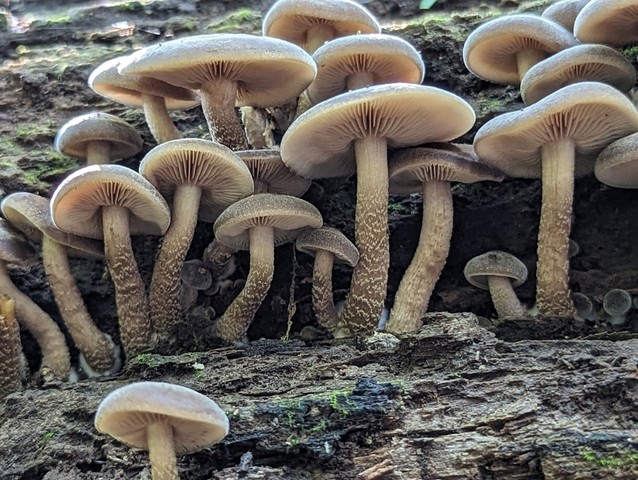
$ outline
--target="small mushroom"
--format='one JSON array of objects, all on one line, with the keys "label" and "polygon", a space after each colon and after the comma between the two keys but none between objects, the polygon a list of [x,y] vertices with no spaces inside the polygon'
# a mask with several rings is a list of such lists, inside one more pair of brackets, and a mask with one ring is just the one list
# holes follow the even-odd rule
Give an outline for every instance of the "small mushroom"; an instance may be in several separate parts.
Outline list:
[{"label": "small mushroom", "polygon": [[597,179],[601,182],[612,187],[633,189],[638,188],[638,133],[633,133],[617,140],[611,143],[603,150],[600,153],[596,159],[594,167],[594,173]]},{"label": "small mushroom", "polygon": [[312,291],[313,306],[317,323],[334,335],[339,329],[339,318],[334,303],[332,291],[332,272],[334,263],[343,263],[353,267],[357,264],[359,257],[358,251],[354,244],[342,233],[337,229],[325,226],[320,228],[303,232],[298,237],[295,245],[298,250],[315,257],[313,270]]},{"label": "small mushroom", "polygon": [[541,17],[555,22],[559,24],[569,31],[573,31],[574,23],[577,16],[583,8],[590,0],[561,0],[553,3],[542,12]]},{"label": "small mushroom", "polygon": [[576,18],[574,25],[574,34],[582,43],[597,43],[616,47],[620,47],[638,42],[638,0],[592,0],[585,5]]},{"label": "small mushroom", "polygon": [[25,363],[23,360],[22,348],[18,323],[15,317],[15,301],[6,295],[0,293],[0,398],[10,393],[20,390],[22,387],[22,381],[25,376]]},{"label": "small mushroom", "polygon": [[627,320],[626,315],[633,306],[631,294],[626,290],[617,288],[609,291],[604,295],[602,305],[607,317],[607,322],[614,326],[621,326],[625,324]]},{"label": "small mushroom", "polygon": [[504,318],[508,317],[519,318],[526,316],[526,311],[513,290],[526,281],[528,272],[526,266],[516,257],[506,252],[494,250],[487,252],[468,261],[464,269],[464,274],[467,281],[473,285],[484,290],[489,290],[495,309],[499,318]]},{"label": "small mushroom", "polygon": [[574,315],[574,319],[576,323],[581,324],[588,320],[592,320],[596,318],[594,310],[594,306],[592,300],[586,295],[582,293],[578,292],[573,292],[571,296],[576,312]]},{"label": "small mushroom", "polygon": [[212,285],[213,278],[210,269],[204,261],[197,259],[191,259],[183,263],[180,276],[181,280],[180,303],[183,311],[187,311],[196,304],[199,292],[203,290],[208,290]]},{"label": "small mushroom", "polygon": [[210,447],[225,437],[229,430],[229,421],[223,410],[211,399],[191,389],[178,385],[160,382],[136,382],[117,389],[108,394],[99,405],[95,418],[95,427],[99,432],[107,434],[129,446],[149,451],[152,480],[179,480],[176,456],[195,452]]}]

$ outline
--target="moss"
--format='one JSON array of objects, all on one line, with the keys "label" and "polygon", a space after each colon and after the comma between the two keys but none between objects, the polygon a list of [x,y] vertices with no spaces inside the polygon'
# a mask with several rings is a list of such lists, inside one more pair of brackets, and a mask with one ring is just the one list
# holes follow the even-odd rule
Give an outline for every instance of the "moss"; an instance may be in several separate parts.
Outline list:
[{"label": "moss", "polygon": [[220,20],[210,23],[205,28],[206,33],[259,33],[261,29],[261,14],[258,12],[249,8],[242,8],[228,14]]},{"label": "moss", "polygon": [[124,2],[119,4],[113,5],[112,9],[116,12],[134,13],[143,11],[146,5],[144,4],[147,2],[135,1],[128,2]]},{"label": "moss", "polygon": [[626,47],[621,51],[624,55],[629,57],[638,56],[638,44]]},{"label": "moss", "polygon": [[623,469],[630,466],[637,467],[638,465],[638,452],[634,451],[622,450],[609,454],[605,455],[597,453],[591,450],[583,450],[581,453],[582,458],[588,462],[592,462],[606,469],[612,470],[617,469]]}]

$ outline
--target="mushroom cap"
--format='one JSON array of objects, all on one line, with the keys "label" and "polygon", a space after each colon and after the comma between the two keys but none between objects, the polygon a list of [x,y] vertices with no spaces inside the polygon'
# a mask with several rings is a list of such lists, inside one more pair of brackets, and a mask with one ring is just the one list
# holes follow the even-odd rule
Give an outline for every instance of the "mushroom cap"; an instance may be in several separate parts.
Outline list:
[{"label": "mushroom cap", "polygon": [[94,165],[85,167],[68,176],[56,189],[50,202],[53,221],[58,228],[74,234],[97,239],[103,238],[102,213],[102,206],[121,206],[129,209],[129,226],[131,235],[140,234],[163,235],[170,225],[170,210],[164,199],[151,183],[134,170],[118,165]]},{"label": "mushroom cap", "polygon": [[410,43],[398,37],[384,34],[368,34],[347,36],[328,42],[314,52],[313,57],[317,65],[317,76],[307,89],[307,94],[312,103],[316,104],[326,99],[347,91],[347,78],[352,75],[364,72],[372,76],[372,84],[402,83],[410,83],[421,84],[425,71],[425,66],[420,54]]},{"label": "mushroom cap", "polygon": [[526,281],[528,274],[527,267],[517,258],[511,254],[502,251],[494,250],[485,253],[471,259],[466,265],[464,269],[464,275],[468,282],[477,287],[486,290],[488,289],[488,282],[487,277],[492,276],[506,277],[510,279],[514,288],[519,286]]},{"label": "mushroom cap", "polygon": [[32,265],[39,259],[36,251],[28,241],[16,230],[15,230],[7,220],[0,218],[0,261],[21,266],[28,266]]},{"label": "mushroom cap", "polygon": [[636,70],[628,59],[618,51],[605,45],[584,44],[568,48],[538,63],[529,69],[522,79],[520,87],[521,95],[526,104],[531,104],[567,85],[578,82],[587,81],[596,81],[608,84],[624,92],[628,92],[633,86],[636,80]]},{"label": "mushroom cap", "polygon": [[275,149],[262,149],[260,150],[247,150],[235,152],[244,162],[250,171],[255,182],[261,182],[267,185],[268,193],[273,193],[282,194],[300,197],[310,188],[311,181],[296,174],[291,171],[282,160],[280,151]]},{"label": "mushroom cap", "polygon": [[561,0],[554,3],[545,9],[541,15],[541,17],[555,22],[559,24],[569,31],[573,31],[574,22],[577,16],[582,9],[590,0]]},{"label": "mushroom cap", "polygon": [[199,259],[192,259],[184,262],[182,265],[180,276],[182,282],[189,287],[198,290],[207,290],[212,284],[213,278],[211,270],[207,266],[205,262]]},{"label": "mushroom cap", "polygon": [[48,199],[28,192],[17,192],[9,195],[3,199],[0,207],[4,216],[14,227],[18,229],[31,241],[40,242],[45,235],[56,242],[69,248],[69,253],[81,256],[100,258],[104,256],[104,247],[103,242],[94,239],[90,239],[60,230],[53,222],[50,211],[50,203]]},{"label": "mushroom cap", "polygon": [[177,455],[191,453],[213,445],[226,436],[229,430],[229,421],[225,413],[214,401],[199,393],[183,386],[160,382],[148,382],[133,383],[117,389],[108,394],[101,402],[96,413],[95,422],[96,429],[111,436],[125,444],[138,448],[147,449],[146,426],[156,422],[168,423],[172,426],[174,448]]},{"label": "mushroom cap", "polygon": [[356,266],[359,260],[359,253],[356,247],[342,232],[335,228],[323,226],[316,229],[306,230],[299,235],[296,240],[296,249],[311,256],[315,256],[316,252],[320,250],[327,251],[333,254],[336,262],[340,263],[344,263],[352,267]]},{"label": "mushroom cap", "polygon": [[137,107],[143,107],[142,94],[164,97],[167,110],[178,110],[196,107],[200,102],[196,95],[190,90],[172,85],[157,79],[138,75],[123,75],[118,72],[118,66],[129,57],[121,56],[106,61],[96,68],[89,77],[88,82],[90,88],[100,95],[122,104]]},{"label": "mushroom cap", "polygon": [[617,140],[608,145],[605,149],[601,151],[596,160],[594,166],[594,173],[597,179],[604,184],[619,188],[638,188],[638,134],[637,132]]},{"label": "mushroom cap", "polygon": [[479,162],[477,157],[471,145],[447,144],[433,144],[426,147],[415,147],[397,151],[392,153],[389,160],[389,193],[394,194],[409,194],[423,191],[423,182],[438,180],[453,182],[470,183],[489,180],[494,181],[503,181],[504,175],[494,168]]},{"label": "mushroom cap", "polygon": [[366,137],[380,137],[386,139],[389,147],[405,147],[425,143],[449,141],[467,132],[474,125],[475,115],[469,104],[456,95],[434,87],[400,83],[367,87],[342,94],[325,101],[311,108],[295,120],[284,135],[281,144],[282,159],[293,171],[307,178],[344,177],[355,173],[354,141]]},{"label": "mushroom cap", "polygon": [[175,189],[178,184],[187,184],[201,187],[202,193],[200,202],[199,217],[204,220],[213,218],[225,208],[236,201],[253,193],[254,185],[249,169],[235,153],[224,145],[208,140],[188,138],[164,142],[148,152],[140,164],[139,171],[169,202],[172,198]]},{"label": "mushroom cap", "polygon": [[56,150],[66,155],[86,160],[88,144],[93,141],[110,141],[111,150],[110,155],[112,160],[131,157],[141,151],[143,144],[140,134],[130,125],[116,116],[101,112],[93,112],[75,117],[63,125],[58,132],[54,142]]},{"label": "mushroom cap", "polygon": [[468,36],[463,48],[463,58],[466,68],[479,77],[496,83],[518,85],[520,81],[517,63],[517,53],[526,50],[536,50],[550,55],[579,43],[571,33],[555,22],[533,15],[510,15],[497,18],[481,25]]},{"label": "mushroom cap", "polygon": [[212,34],[181,38],[144,48],[132,54],[119,67],[120,73],[127,75],[139,75],[155,78],[177,86],[197,90],[204,84],[222,78],[237,82],[237,104],[261,107],[268,107],[280,105],[298,95],[310,84],[316,73],[316,67],[312,57],[300,48],[281,39],[241,34]]},{"label": "mushroom cap", "polygon": [[580,12],[576,18],[574,25],[574,34],[581,42],[596,43],[619,47],[633,43],[638,41],[638,0],[591,0]]},{"label": "mushroom cap", "polygon": [[609,291],[604,295],[602,305],[606,313],[612,316],[618,316],[626,314],[633,306],[631,294],[627,290],[616,288]]},{"label": "mushroom cap", "polygon": [[334,37],[339,37],[357,34],[378,33],[382,30],[380,25],[371,13],[361,5],[351,0],[278,0],[268,11],[263,20],[263,35],[279,38],[303,47],[306,42],[306,31],[316,25],[327,25],[334,31]]},{"label": "mushroom cap", "polygon": [[565,87],[534,104],[518,111],[503,114],[487,122],[475,135],[474,147],[481,160],[497,168],[512,177],[541,178],[541,146],[561,138],[571,138],[575,143],[576,156],[575,175],[580,176],[591,172],[594,160],[600,151],[611,142],[623,136],[638,131],[638,111],[628,98],[613,87],[597,82],[583,82]]},{"label": "mushroom cap", "polygon": [[256,226],[268,226],[274,228],[274,244],[277,246],[293,240],[306,228],[318,228],[322,226],[323,220],[319,211],[310,203],[293,196],[261,193],[240,200],[224,210],[215,222],[214,227],[215,236],[221,242],[238,250],[246,250],[250,249],[249,229]]}]

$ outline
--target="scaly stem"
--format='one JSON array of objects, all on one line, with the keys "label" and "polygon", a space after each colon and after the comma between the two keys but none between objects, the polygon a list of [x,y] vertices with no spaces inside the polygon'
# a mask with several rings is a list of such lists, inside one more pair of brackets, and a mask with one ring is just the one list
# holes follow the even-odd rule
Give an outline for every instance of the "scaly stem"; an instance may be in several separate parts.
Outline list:
[{"label": "scaly stem", "polygon": [[488,275],[487,280],[488,288],[496,311],[499,318],[521,318],[525,316],[525,310],[516,295],[510,279],[504,276]]},{"label": "scaly stem", "polygon": [[175,126],[167,111],[165,97],[142,93],[142,103],[146,121],[151,133],[159,145],[160,144],[168,141],[182,138],[181,133]]},{"label": "scaly stem", "polygon": [[200,89],[201,105],[208,125],[212,140],[226,146],[232,150],[246,150],[250,148],[246,139],[243,128],[235,110],[236,97],[237,93],[237,85],[235,81],[219,79],[214,82],[203,84]]},{"label": "scaly stem", "polygon": [[334,260],[334,254],[325,250],[316,250],[313,272],[312,291],[313,307],[317,323],[334,335],[339,318],[334,304],[333,297],[332,275]]},{"label": "scaly stem", "polygon": [[152,423],[146,427],[146,435],[151,467],[152,480],[179,480],[176,457],[174,446],[173,430],[170,425],[159,420],[158,422]]}]

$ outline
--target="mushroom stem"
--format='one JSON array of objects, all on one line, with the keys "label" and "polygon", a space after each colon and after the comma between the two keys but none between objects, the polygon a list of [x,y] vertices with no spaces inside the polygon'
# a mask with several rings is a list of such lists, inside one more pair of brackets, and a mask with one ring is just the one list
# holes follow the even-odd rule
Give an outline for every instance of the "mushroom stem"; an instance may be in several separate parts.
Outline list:
[{"label": "mushroom stem", "polygon": [[373,74],[367,71],[362,71],[348,76],[346,80],[346,84],[347,90],[353,90],[366,87],[374,84],[374,78]]},{"label": "mushroom stem", "polygon": [[487,280],[488,287],[493,304],[499,318],[509,317],[520,318],[525,316],[525,310],[516,295],[510,279],[504,276],[488,275]]},{"label": "mushroom stem", "polygon": [[24,366],[22,362],[22,349],[20,337],[19,326],[15,317],[15,301],[4,295],[0,295],[0,398],[10,393],[20,390],[22,386],[22,380],[24,372]]},{"label": "mushroom stem", "polygon": [[341,319],[352,333],[370,332],[375,329],[384,306],[387,287],[389,260],[388,213],[388,188],[387,139],[370,136],[354,141],[357,173],[357,194],[355,220],[355,243],[360,253],[360,260],[353,270],[350,292],[347,297]]},{"label": "mushroom stem", "polygon": [[250,261],[249,270],[245,285],[242,290],[229,306],[217,323],[216,328],[220,337],[227,342],[239,341],[248,329],[256,312],[261,305],[270,287],[274,272],[274,232],[272,227],[266,226],[256,226],[249,229],[250,243]]},{"label": "mushroom stem", "polygon": [[70,354],[63,334],[59,327],[50,316],[14,285],[10,278],[5,262],[0,261],[0,291],[7,295],[15,300],[15,314],[19,322],[32,334],[42,351],[42,369],[49,369],[58,379],[67,380],[70,372]]},{"label": "mushroom stem", "polygon": [[200,89],[201,105],[208,125],[212,140],[228,147],[232,150],[246,150],[250,148],[246,139],[243,128],[235,109],[237,90],[237,85],[235,81],[222,79],[216,81],[202,84]]},{"label": "mushroom stem", "polygon": [[540,314],[546,316],[559,316],[572,317],[575,313],[568,282],[569,262],[569,238],[573,198],[575,153],[574,141],[566,138],[551,142],[542,147],[542,201],[537,250],[537,276],[536,301]]},{"label": "mushroom stem", "polygon": [[156,261],[152,277],[150,289],[150,309],[151,321],[159,342],[169,341],[181,319],[180,283],[181,268],[191,243],[196,225],[202,190],[197,186],[189,184],[178,184],[174,192],[173,205],[171,216],[171,224],[164,237]]},{"label": "mushroom stem", "polygon": [[164,97],[142,93],[141,98],[146,121],[151,133],[158,144],[177,139],[182,138],[182,134],[175,126],[168,113]]},{"label": "mushroom stem", "polygon": [[333,28],[324,24],[318,23],[307,30],[306,34],[305,51],[311,55],[326,42],[332,40],[335,36],[335,32]]},{"label": "mushroom stem", "polygon": [[93,140],[87,143],[87,152],[86,156],[88,165],[94,165],[107,164],[111,163],[111,158],[110,154],[111,150],[111,142],[104,140]]},{"label": "mushroom stem", "polygon": [[57,242],[46,235],[42,239],[42,258],[47,279],[65,324],[75,344],[78,348],[89,366],[97,372],[106,372],[112,369],[116,363],[115,346],[108,336],[98,329],[87,310],[69,267],[66,247]]},{"label": "mushroom stem", "polygon": [[427,309],[432,292],[446,262],[449,251],[453,225],[453,206],[452,195],[449,181],[441,181],[431,180],[423,183],[423,217],[419,242],[413,258],[405,272],[398,288],[386,330],[395,333],[403,333],[417,330],[421,325],[421,320]]},{"label": "mushroom stem", "polygon": [[529,69],[538,63],[547,58],[547,54],[540,50],[534,48],[530,48],[532,49],[523,50],[517,53],[516,57],[519,79],[522,79]]},{"label": "mushroom stem", "polygon": [[317,323],[330,332],[334,333],[336,329],[339,319],[333,300],[332,274],[334,261],[334,254],[328,251],[319,249],[315,254],[315,258],[313,270],[312,289],[312,295],[314,312]]},{"label": "mushroom stem", "polygon": [[159,421],[149,424],[146,428],[146,435],[148,447],[152,478],[154,480],[179,480],[176,457],[173,438],[173,429],[169,424]]},{"label": "mushroom stem", "polygon": [[115,290],[115,299],[119,318],[120,338],[127,358],[130,358],[151,348],[151,335],[152,331],[148,304],[144,284],[140,275],[132,249],[129,227],[129,208],[111,205],[102,208],[105,255]]}]

